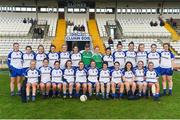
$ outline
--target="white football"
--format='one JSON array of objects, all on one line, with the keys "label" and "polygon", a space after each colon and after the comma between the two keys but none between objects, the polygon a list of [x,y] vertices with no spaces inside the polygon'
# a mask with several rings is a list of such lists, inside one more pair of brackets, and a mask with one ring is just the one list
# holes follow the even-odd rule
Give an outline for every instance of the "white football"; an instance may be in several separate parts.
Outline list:
[{"label": "white football", "polygon": [[85,95],[81,95],[80,97],[80,101],[83,102],[85,102],[87,100],[87,96]]}]

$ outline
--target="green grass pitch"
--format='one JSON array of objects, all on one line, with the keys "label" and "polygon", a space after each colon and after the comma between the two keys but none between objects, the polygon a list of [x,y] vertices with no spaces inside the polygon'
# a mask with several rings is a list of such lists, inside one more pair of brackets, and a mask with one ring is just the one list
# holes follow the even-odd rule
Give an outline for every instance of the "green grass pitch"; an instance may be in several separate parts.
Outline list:
[{"label": "green grass pitch", "polygon": [[180,118],[180,72],[175,72],[173,79],[174,83],[173,96],[169,96],[161,97],[159,102],[156,102],[151,99],[142,99],[134,101],[129,101],[125,99],[121,100],[88,100],[84,103],[80,102],[78,99],[74,99],[70,100],[70,99],[65,100],[59,99],[48,99],[44,100],[39,97],[37,99],[33,104],[33,102],[27,103],[21,103],[20,98],[16,96],[12,98],[9,93],[9,75],[7,71],[0,71],[0,118],[32,118],[36,119],[41,118],[75,118],[79,119],[88,118],[95,118],[93,119],[102,118],[112,119],[115,118],[143,118],[141,119],[150,118]]}]

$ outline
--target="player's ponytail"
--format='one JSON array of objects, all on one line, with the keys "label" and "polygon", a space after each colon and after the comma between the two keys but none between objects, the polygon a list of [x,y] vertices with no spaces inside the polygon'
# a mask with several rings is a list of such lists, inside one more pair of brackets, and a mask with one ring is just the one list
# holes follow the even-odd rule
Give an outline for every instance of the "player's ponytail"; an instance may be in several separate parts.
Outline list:
[{"label": "player's ponytail", "polygon": [[56,46],[51,44],[49,52],[52,52],[51,49],[53,46],[56,50]]},{"label": "player's ponytail", "polygon": [[134,42],[132,41],[127,45],[130,46],[131,44],[134,45]]},{"label": "player's ponytail", "polygon": [[122,42],[120,41],[118,41],[117,48],[120,44],[122,47]]}]

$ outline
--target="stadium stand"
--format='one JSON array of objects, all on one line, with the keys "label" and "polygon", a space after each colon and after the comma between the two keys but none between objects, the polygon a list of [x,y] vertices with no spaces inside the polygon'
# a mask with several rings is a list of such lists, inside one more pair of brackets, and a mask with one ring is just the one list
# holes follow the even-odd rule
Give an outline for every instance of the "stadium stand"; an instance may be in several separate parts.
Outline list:
[{"label": "stadium stand", "polygon": [[106,31],[105,26],[107,21],[114,20],[115,19],[114,15],[110,14],[96,14],[96,19],[99,31],[101,37],[107,37],[108,36]]},{"label": "stadium stand", "polygon": [[[143,15],[142,14],[140,15],[136,15],[132,14],[134,15],[118,15],[118,20],[122,28],[122,32],[125,37],[163,37],[167,38],[171,36],[171,34],[163,27],[159,26],[158,15],[145,15],[147,14]],[[151,27],[150,24],[151,21],[156,21],[158,22],[158,26],[155,27]]]},{"label": "stadium stand", "polygon": [[[23,21],[24,18],[35,19],[36,19],[36,14],[34,13],[27,13],[9,12],[0,12],[0,36],[27,36],[30,29],[32,25],[31,23],[24,24]],[[41,24],[44,20],[45,22],[45,24],[49,25],[48,36],[55,36],[57,21],[58,15],[55,13],[41,13],[38,15],[39,19],[39,23],[37,24]]]},{"label": "stadium stand", "polygon": [[39,21],[42,21],[40,20],[45,21],[43,20],[47,21],[47,25],[49,25],[48,37],[49,36],[53,36],[54,37],[56,33],[56,29],[58,17],[58,14],[56,13],[47,13],[49,14],[45,13],[41,13],[40,15],[39,13]]},{"label": "stadium stand", "polygon": [[88,34],[88,26],[87,28],[88,15],[86,14],[76,14],[78,13],[74,14],[68,13],[70,14],[66,14],[66,21],[70,21],[73,22],[74,25],[70,26],[67,26],[67,33],[69,34],[75,32],[77,32],[73,30],[75,25],[78,26],[79,26],[83,25],[85,28],[85,29],[84,33]]},{"label": "stadium stand", "polygon": [[23,24],[23,19],[26,17],[31,17],[31,15],[30,14],[26,14],[20,13],[22,14],[15,13],[11,13],[1,12],[0,15],[0,36],[27,36],[28,33],[32,25],[31,23],[25,24]]},{"label": "stadium stand", "polygon": [[49,50],[50,44],[51,46],[51,41],[49,41],[42,39],[29,39],[23,38],[25,39],[21,38],[22,39],[18,38],[0,38],[0,47],[1,45],[0,50],[0,57],[6,57],[11,50],[12,52],[12,47],[13,43],[18,42],[20,45],[20,50],[24,51],[26,46],[28,45],[33,47],[34,52],[38,52],[36,51],[38,46],[39,45],[41,44],[44,45],[45,51],[48,52]]}]

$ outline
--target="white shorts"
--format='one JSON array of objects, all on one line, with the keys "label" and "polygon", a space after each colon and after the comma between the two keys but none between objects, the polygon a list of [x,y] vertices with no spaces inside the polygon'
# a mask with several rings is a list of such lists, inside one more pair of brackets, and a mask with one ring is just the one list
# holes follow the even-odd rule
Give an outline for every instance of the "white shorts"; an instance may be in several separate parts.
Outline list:
[{"label": "white shorts", "polygon": [[64,80],[63,83],[66,84],[73,83],[74,85],[74,81],[72,80]]},{"label": "white shorts", "polygon": [[116,81],[111,81],[111,83],[116,83],[114,84],[122,83],[122,81],[120,80]]},{"label": "white shorts", "polygon": [[63,84],[63,81],[61,80],[59,81],[51,81],[52,85],[53,83],[58,84]]},{"label": "white shorts", "polygon": [[136,81],[137,84],[141,84],[146,83],[146,81]]},{"label": "white shorts", "polygon": [[155,79],[146,79],[146,82],[150,83],[148,82],[153,83],[159,82]]},{"label": "white shorts", "polygon": [[27,80],[27,83],[32,83],[30,84],[37,83],[38,83],[38,80]]},{"label": "white shorts", "polygon": [[100,81],[101,85],[103,82],[103,84],[107,84],[111,82],[109,81]]},{"label": "white shorts", "polygon": [[98,81],[97,79],[93,80],[95,79],[88,79],[88,82],[95,83],[99,82]]},{"label": "white shorts", "polygon": [[52,81],[48,80],[41,80],[41,82],[45,84]]}]

